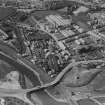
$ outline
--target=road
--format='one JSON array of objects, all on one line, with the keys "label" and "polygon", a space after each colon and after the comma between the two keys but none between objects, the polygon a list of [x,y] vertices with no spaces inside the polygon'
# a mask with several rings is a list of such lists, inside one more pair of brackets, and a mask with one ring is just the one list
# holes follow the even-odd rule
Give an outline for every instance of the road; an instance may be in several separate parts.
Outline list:
[{"label": "road", "polygon": [[[5,43],[4,44],[1,40],[0,42],[0,51],[2,51],[2,53],[0,53],[1,54],[2,54],[8,58],[14,60],[16,64],[17,63],[17,61],[20,66],[23,65],[31,71],[34,72],[35,76],[36,74],[38,78],[39,76],[43,82],[43,84],[49,83],[54,80],[50,78],[42,69],[43,68],[38,67],[38,65],[34,65],[30,62],[25,59],[21,58],[21,56],[17,55],[17,53]],[[39,77],[38,79],[40,80]]]},{"label": "road", "polygon": [[[14,66],[20,70],[20,72],[24,72],[22,73],[24,74],[35,84],[35,88],[23,90],[14,90],[16,91],[12,90],[4,90],[5,94],[6,92],[9,93],[19,93],[19,91],[22,92],[22,91],[25,92],[36,90],[38,90],[38,89],[47,87],[51,85],[53,85],[59,82],[62,78],[68,71],[69,70],[74,66],[78,65],[79,64],[86,64],[92,62],[105,62],[105,61],[101,60],[96,60],[82,61],[77,62],[69,64],[57,77],[54,81],[50,82],[46,82],[46,84],[41,87],[40,88],[41,82],[43,83],[43,81],[41,81],[38,79],[37,74],[36,77],[34,73],[32,73],[34,72],[29,69],[32,67],[28,68],[30,66],[26,65],[22,65],[25,63],[20,59],[18,57],[18,59],[21,63],[20,64],[12,59],[11,59],[7,56],[4,55],[4,53],[0,53],[0,58],[12,65]],[[74,83],[73,85],[72,83],[70,87],[75,87]],[[47,79],[46,75],[45,77],[42,78],[46,80],[47,80]],[[0,89],[0,92],[3,92],[3,89]],[[83,81],[87,83],[84,84],[88,83],[87,84],[89,83],[87,81]],[[94,76],[93,74],[91,78],[95,77]],[[83,85],[82,83],[81,87]],[[78,85],[75,86],[78,87]],[[100,72],[99,70],[98,72]]]},{"label": "road", "polygon": [[[1,59],[11,64],[17,68],[17,71],[18,69],[21,73],[22,72],[28,76],[31,80],[32,81],[34,82],[35,86],[39,86],[41,85],[40,81],[36,75],[35,77],[35,73],[31,72],[33,71],[29,69],[29,65],[28,67],[22,64],[26,64],[22,61],[20,61],[24,63],[22,63],[16,62],[16,57],[12,55],[14,55],[17,53],[13,52],[13,50],[7,46],[4,45],[6,44],[2,45],[4,43],[0,44],[0,50],[3,52],[1,53],[0,54],[0,59]],[[51,97],[48,95],[48,93],[43,90],[39,91],[38,91],[32,94],[33,96],[36,95],[38,96],[41,101],[43,101],[43,105],[68,105],[68,104],[63,102],[59,102],[55,100]],[[7,89],[8,90],[4,89],[0,89],[1,91],[0,90],[0,95],[5,96],[14,96],[19,97],[19,98],[24,100],[25,102],[26,98],[25,99],[23,98],[28,96],[26,96],[27,94],[22,91],[24,90],[13,90],[9,89],[11,90]],[[8,53],[6,52],[10,53],[6,56],[4,52]],[[12,60],[11,57],[11,56],[13,56]],[[45,74],[45,78],[46,80],[46,76]],[[36,70],[35,68],[34,70]],[[43,82],[45,82],[44,80]]]},{"label": "road", "polygon": [[8,58],[2,54],[0,54],[0,59],[2,59],[2,60],[7,62],[11,65],[15,67],[17,70],[17,67],[19,71],[21,74],[21,72],[27,76],[32,82],[32,83],[36,86],[40,85],[39,81],[37,77],[37,75],[36,77],[32,71],[31,71],[26,67],[20,64],[13,60]]},{"label": "road", "polygon": [[[68,105],[63,102],[60,102],[55,99],[55,97],[53,97],[50,93],[49,95],[50,91],[48,88],[46,91],[44,91],[40,88],[44,88],[47,87],[51,85],[53,85],[60,81],[65,74],[66,72],[67,74],[68,70],[74,66],[78,65],[79,64],[83,63],[87,64],[85,63],[96,62],[105,62],[105,61],[101,60],[97,60],[83,61],[78,62],[69,64],[57,77],[54,81],[53,79],[51,83],[51,81],[47,81],[48,77],[47,79],[46,74],[45,77],[44,76],[43,74],[43,79],[46,78],[44,79],[48,82],[45,83],[45,80],[44,82],[42,80],[41,83],[37,76],[37,73],[36,76],[34,75],[33,74],[32,70],[29,69],[33,69],[29,66],[31,65],[24,64],[27,62],[24,62],[19,56],[18,58],[19,61],[18,62],[14,60],[18,59],[16,58],[18,56],[14,56],[12,55],[16,53],[11,52],[14,53],[10,56],[11,55],[9,54],[7,56],[2,54],[5,54],[5,52],[7,53],[9,51],[10,54],[10,50],[10,48],[9,47],[1,44],[0,47],[0,51],[1,49],[2,53],[0,53],[0,58],[7,62],[8,62],[13,65],[19,70],[25,74],[35,83],[35,87],[31,89],[27,89],[13,90],[9,89],[11,90],[7,89],[8,90],[4,89],[0,89],[0,93],[7,95],[12,94],[19,94],[19,93],[24,95],[25,93],[25,95],[29,92],[35,90],[41,89],[40,91],[36,91],[35,93],[39,98],[40,99],[44,102],[42,103],[46,103],[43,105]],[[32,74],[33,76],[30,77],[29,74],[29,72],[31,76]],[[42,85],[42,83],[46,84],[45,85]],[[11,56],[13,56],[12,60],[11,57]],[[47,101],[50,100],[50,103]],[[34,69],[34,70],[38,71],[35,69]],[[41,84],[42,86],[42,87],[40,86]],[[6,50],[8,49],[9,49],[9,50]],[[38,76],[40,76],[39,74]]]}]

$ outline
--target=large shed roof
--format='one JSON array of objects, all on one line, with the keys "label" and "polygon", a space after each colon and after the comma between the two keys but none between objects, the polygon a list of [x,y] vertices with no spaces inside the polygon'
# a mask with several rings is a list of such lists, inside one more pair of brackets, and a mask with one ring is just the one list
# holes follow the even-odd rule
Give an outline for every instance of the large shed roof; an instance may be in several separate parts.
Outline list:
[{"label": "large shed roof", "polygon": [[10,16],[14,15],[16,13],[16,9],[15,9],[11,7],[0,7],[0,21],[4,19],[9,17]]}]

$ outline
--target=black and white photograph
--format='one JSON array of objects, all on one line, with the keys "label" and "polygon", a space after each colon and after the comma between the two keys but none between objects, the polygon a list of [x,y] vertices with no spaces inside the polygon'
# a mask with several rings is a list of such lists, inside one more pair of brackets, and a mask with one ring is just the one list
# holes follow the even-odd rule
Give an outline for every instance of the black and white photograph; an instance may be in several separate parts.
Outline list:
[{"label": "black and white photograph", "polygon": [[105,0],[0,0],[0,105],[105,105]]}]

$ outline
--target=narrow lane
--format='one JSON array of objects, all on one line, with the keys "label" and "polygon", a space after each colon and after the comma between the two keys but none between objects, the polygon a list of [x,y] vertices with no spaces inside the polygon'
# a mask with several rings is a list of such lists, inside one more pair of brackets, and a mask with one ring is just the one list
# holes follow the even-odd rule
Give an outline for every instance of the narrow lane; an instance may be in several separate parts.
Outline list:
[{"label": "narrow lane", "polygon": [[[31,74],[32,72],[31,70],[31,73],[29,69],[26,69],[28,68],[24,66],[20,64],[19,64],[13,60],[10,59],[5,56],[0,54],[1,59],[3,59],[11,64],[20,70],[20,72],[22,72],[28,76],[35,84],[36,82],[35,86],[36,85],[34,88],[21,90],[22,89],[18,90],[10,90],[12,89],[8,90],[10,89],[4,90],[6,89],[0,89],[0,92],[3,93],[3,92],[6,93],[6,92],[9,93],[17,93],[21,92],[26,93],[32,91],[42,90],[43,89],[47,87],[52,86],[59,83],[62,79],[66,72],[68,72],[72,67],[82,63],[84,64],[92,62],[105,62],[105,61],[101,60],[96,60],[82,61],[74,63],[69,64],[56,78],[55,80],[50,83],[46,83],[45,85],[41,86],[40,87],[40,82],[37,77],[37,75],[36,77],[33,73],[32,76]],[[79,84],[78,84],[75,86],[75,84],[70,84],[70,87],[77,87],[79,86],[80,88],[80,85],[82,86],[84,83],[85,85],[88,84],[87,80],[86,82],[85,80],[83,84]],[[95,76],[96,76],[97,72],[96,73],[94,76],[93,74],[92,77],[90,77],[88,81],[90,81],[90,79],[94,77]],[[44,77],[45,79],[47,78],[45,77]],[[100,72],[99,70],[98,72]],[[30,74],[31,76],[30,78]],[[49,89],[48,91],[50,91]]]},{"label": "narrow lane", "polygon": [[[40,82],[37,77],[37,76],[34,75],[34,73],[31,73],[33,72],[26,67],[25,66],[18,63],[12,59],[8,58],[8,57],[2,54],[0,54],[0,59],[1,59],[16,67],[18,71],[19,70],[21,72],[22,72],[28,76],[28,77],[32,79],[30,80],[33,81],[36,87],[37,86],[39,85],[40,87]],[[32,95],[35,100],[34,94],[35,96],[36,94],[43,103],[43,105],[68,105],[68,104],[63,102],[59,102],[55,100],[47,94],[48,93],[43,90],[40,91],[34,92],[33,91]],[[2,94],[4,96],[17,96],[18,98],[18,94],[20,94],[25,97],[28,97],[25,95],[27,95],[26,91],[24,92],[23,93],[24,90],[23,89],[19,90],[0,89],[0,94]],[[30,76],[31,74],[31,77]]]},{"label": "narrow lane", "polygon": [[[38,91],[37,91],[35,93],[38,97],[39,95],[39,98],[43,101],[44,105],[68,105],[63,102],[60,102],[56,101],[53,97],[49,96],[48,93],[50,90],[46,90],[48,91],[46,92],[42,90]],[[44,85],[44,87],[45,87],[56,84],[58,82],[59,82],[67,71],[74,66],[78,65],[79,64],[83,63],[87,64],[85,63],[96,62],[105,62],[105,61],[101,60],[91,60],[89,61],[82,61],[74,63],[72,63],[65,68],[57,77],[54,81],[49,84]],[[7,57],[1,54],[0,53],[0,58],[10,63],[11,65],[11,62],[13,66],[14,65],[18,68],[19,66],[19,70],[24,72],[23,73],[27,72],[25,71],[30,71],[30,69],[26,69],[28,68],[23,66],[25,65],[18,64],[18,62],[13,61],[15,60],[10,59]],[[16,94],[18,94],[16,93],[22,92],[22,94],[26,94],[25,93],[27,94],[27,92],[35,90],[37,88],[37,90],[42,87],[35,87],[35,88],[23,90],[10,90],[6,89],[8,90],[2,89],[0,89],[0,93],[5,94],[13,94],[11,93]],[[40,82],[37,77],[36,75],[35,79],[36,85],[38,81],[39,85],[40,85]],[[51,103],[49,102],[51,99]],[[31,71],[30,75],[32,73]]]}]

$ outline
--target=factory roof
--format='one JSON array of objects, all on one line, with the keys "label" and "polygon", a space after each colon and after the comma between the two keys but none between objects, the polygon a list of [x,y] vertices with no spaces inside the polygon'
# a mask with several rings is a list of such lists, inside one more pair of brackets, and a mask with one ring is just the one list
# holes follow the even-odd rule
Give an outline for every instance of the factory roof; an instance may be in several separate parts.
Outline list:
[{"label": "factory roof", "polygon": [[8,18],[8,17],[13,15],[16,14],[16,9],[15,9],[11,7],[0,7],[0,21],[6,18]]}]

